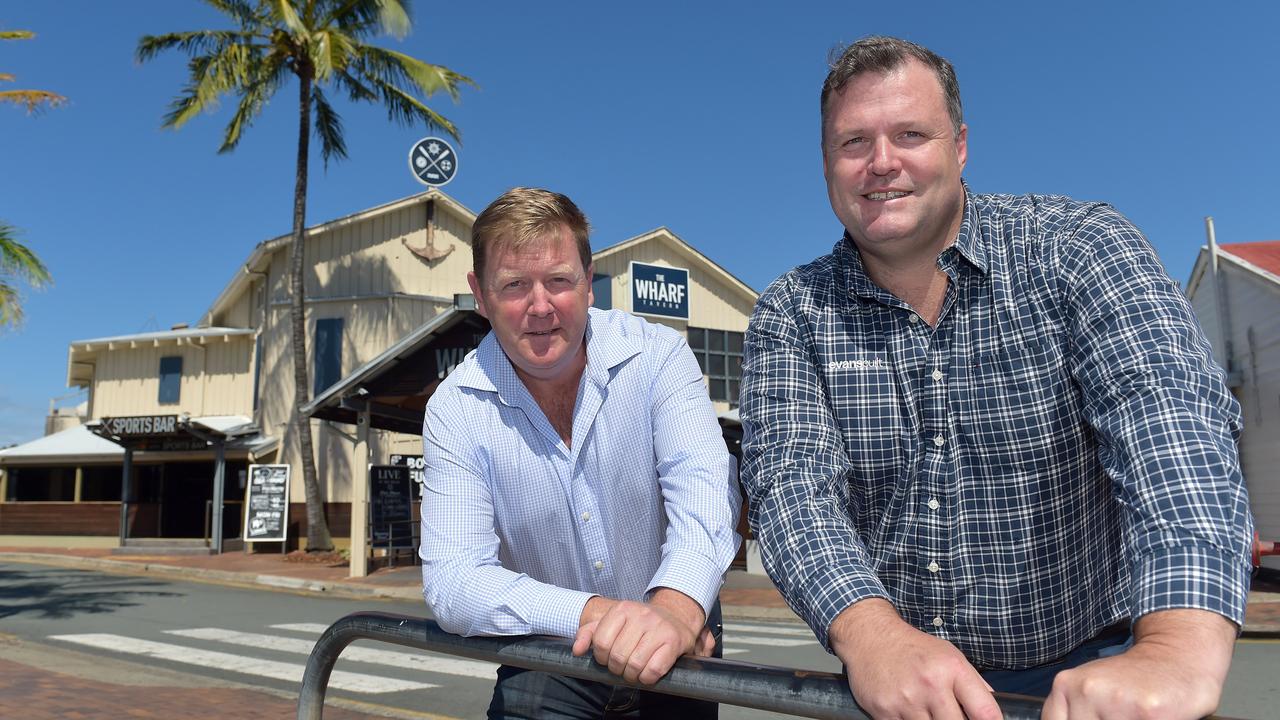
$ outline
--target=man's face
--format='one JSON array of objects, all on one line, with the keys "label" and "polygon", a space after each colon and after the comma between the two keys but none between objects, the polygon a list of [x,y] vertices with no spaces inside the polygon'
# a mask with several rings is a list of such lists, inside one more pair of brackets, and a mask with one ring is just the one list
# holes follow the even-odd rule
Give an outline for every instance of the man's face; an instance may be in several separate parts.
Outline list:
[{"label": "man's face", "polygon": [[866,73],[852,78],[840,92],[831,94],[824,128],[824,173],[833,210],[863,252],[876,254],[908,252],[913,249],[941,248],[950,243],[963,210],[963,192],[960,177],[967,158],[967,128],[962,126],[958,136],[954,131],[941,86],[934,73],[914,58],[886,74]]},{"label": "man's face", "polygon": [[587,311],[593,301],[590,278],[591,267],[583,269],[574,238],[568,229],[563,227],[520,249],[500,245],[487,259],[483,279],[469,272],[468,280],[481,315],[488,319],[502,348],[520,376],[550,381],[566,379],[579,368],[587,320]]}]

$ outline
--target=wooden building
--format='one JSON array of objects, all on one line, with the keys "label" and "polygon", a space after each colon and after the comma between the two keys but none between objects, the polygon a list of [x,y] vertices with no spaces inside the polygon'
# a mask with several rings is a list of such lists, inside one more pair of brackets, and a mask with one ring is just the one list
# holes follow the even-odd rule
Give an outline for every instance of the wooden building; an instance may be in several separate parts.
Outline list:
[{"label": "wooden building", "polygon": [[[0,543],[47,543],[52,536],[66,543],[114,547],[126,538],[208,538],[220,507],[225,538],[240,537],[246,469],[255,462],[292,466],[288,536],[291,548],[305,539],[305,514],[298,445],[289,424],[293,393],[286,270],[290,238],[284,235],[258,244],[196,324],[166,331],[73,341],[68,348],[68,385],[88,391],[82,423],[0,453]],[[331,531],[337,544],[346,545],[351,531],[351,505],[368,465],[421,454],[421,440],[413,421],[434,384],[483,335],[488,323],[474,324],[469,342],[449,349],[453,363],[427,368],[400,401],[401,419],[391,429],[372,427],[363,435],[338,405],[317,404],[330,388],[351,388],[350,377],[384,370],[407,341],[431,342],[430,328],[447,314],[473,315],[466,275],[472,264],[469,231],[476,214],[441,191],[432,190],[308,228],[306,240],[305,305],[316,463]],[[595,304],[644,313],[685,333],[703,366],[717,411],[733,418],[741,372],[742,337],[757,293],[664,227],[595,251]],[[167,424],[167,434],[127,434],[142,427],[143,417]],[[121,478],[126,464],[137,483],[122,509]],[[214,477],[222,472],[223,502],[217,503]],[[124,449],[102,437],[132,446],[126,462]],[[50,429],[67,426],[65,414]]]}]

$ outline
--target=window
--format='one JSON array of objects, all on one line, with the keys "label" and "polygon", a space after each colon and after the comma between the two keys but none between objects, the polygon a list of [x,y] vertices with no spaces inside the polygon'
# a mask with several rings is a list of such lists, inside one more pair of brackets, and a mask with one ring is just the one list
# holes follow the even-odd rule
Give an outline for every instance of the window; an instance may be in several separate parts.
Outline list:
[{"label": "window", "polygon": [[160,358],[159,373],[159,382],[158,403],[162,405],[178,404],[180,400],[180,394],[183,359],[180,355]]},{"label": "window", "polygon": [[735,408],[738,404],[739,384],[742,372],[743,333],[729,331],[689,327],[688,332],[688,342],[707,380],[709,393],[712,400],[727,402]]},{"label": "window", "polygon": [[593,307],[604,310],[613,308],[612,299],[612,279],[609,275],[594,274],[592,280],[592,290],[594,298]]},{"label": "window", "polygon": [[314,349],[314,381],[313,396],[317,396],[329,387],[341,379],[341,355],[343,326],[344,322],[342,318],[326,318],[317,320],[316,325]]}]

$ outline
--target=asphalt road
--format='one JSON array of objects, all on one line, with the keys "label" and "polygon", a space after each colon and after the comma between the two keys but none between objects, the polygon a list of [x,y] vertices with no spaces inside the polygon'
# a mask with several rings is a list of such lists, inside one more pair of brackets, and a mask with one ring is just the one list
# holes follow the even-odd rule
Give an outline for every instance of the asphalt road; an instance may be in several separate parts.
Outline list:
[{"label": "asphalt road", "polygon": [[[100,680],[117,676],[135,683],[139,668],[156,668],[155,672],[189,676],[190,682],[255,687],[296,697],[306,657],[320,631],[348,613],[366,609],[425,617],[425,607],[416,603],[361,601],[164,580],[22,564],[0,564],[0,631],[21,640],[25,658],[7,658],[30,664],[41,647],[49,650],[43,664],[65,672],[85,672]],[[434,655],[379,643],[358,641],[342,653],[330,682],[328,698],[370,712],[386,711],[404,717],[483,717],[491,691],[494,666],[445,655]],[[838,672],[839,666],[800,625],[732,622],[726,624],[726,657],[745,662]],[[720,717],[747,720],[782,716],[723,705]],[[91,657],[91,662],[69,662],[65,657]]]}]

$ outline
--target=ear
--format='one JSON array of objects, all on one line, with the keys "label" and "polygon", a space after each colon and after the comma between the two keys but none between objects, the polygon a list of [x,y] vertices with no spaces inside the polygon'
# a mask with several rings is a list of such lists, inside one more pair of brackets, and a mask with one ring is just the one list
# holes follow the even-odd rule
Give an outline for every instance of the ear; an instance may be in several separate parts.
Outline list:
[{"label": "ear", "polygon": [[594,261],[586,267],[586,278],[588,291],[587,295],[588,305],[590,307],[594,306],[594,296],[593,292],[594,282]]},{"label": "ear", "polygon": [[960,131],[956,136],[956,147],[958,164],[962,172],[967,162],[967,125],[962,124]]},{"label": "ear", "polygon": [[467,273],[467,281],[476,303],[477,312],[483,317],[489,319],[489,314],[485,305],[485,299],[480,282],[473,270]]}]

